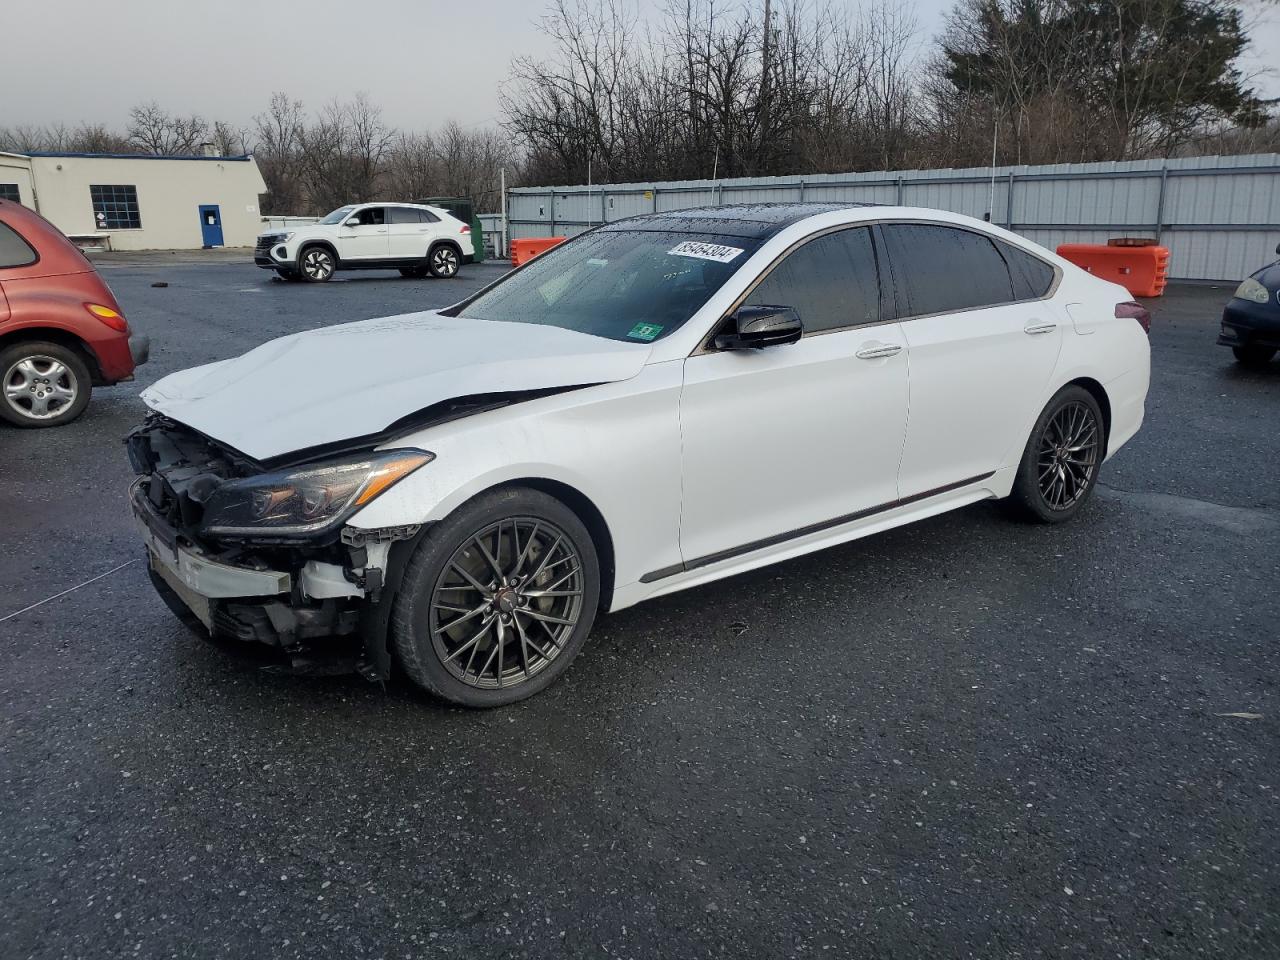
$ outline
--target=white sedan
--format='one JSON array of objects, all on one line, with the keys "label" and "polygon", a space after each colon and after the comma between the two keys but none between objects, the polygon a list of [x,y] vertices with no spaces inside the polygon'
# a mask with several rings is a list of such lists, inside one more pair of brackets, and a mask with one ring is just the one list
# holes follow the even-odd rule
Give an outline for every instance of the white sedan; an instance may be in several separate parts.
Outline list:
[{"label": "white sedan", "polygon": [[580,651],[596,615],[995,497],[1027,519],[1052,523],[1072,518],[1090,497],[1101,465],[1140,429],[1149,380],[1148,314],[1129,294],[1016,235],[961,215],[915,208],[821,204],[760,204],[687,210],[618,221],[573,238],[451,308],[330,327],[271,341],[242,356],[173,374],[142,394],[152,413],[129,439],[137,479],[130,493],[156,586],[177,613],[215,636],[270,644],[297,656],[324,647],[359,655],[363,672],[385,677],[395,662],[423,688],[461,704],[493,707],[530,696],[554,681]]}]

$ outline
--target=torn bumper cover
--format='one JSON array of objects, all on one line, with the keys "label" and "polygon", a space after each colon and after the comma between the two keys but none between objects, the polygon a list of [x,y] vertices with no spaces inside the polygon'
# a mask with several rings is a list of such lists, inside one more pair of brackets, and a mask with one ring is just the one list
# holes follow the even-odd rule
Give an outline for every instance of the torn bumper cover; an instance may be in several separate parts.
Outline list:
[{"label": "torn bumper cover", "polygon": [[146,549],[151,579],[162,599],[188,625],[217,639],[250,642],[276,648],[298,666],[326,661],[326,671],[340,664],[381,679],[389,674],[387,635],[392,595],[386,586],[397,583],[420,527],[366,530],[345,526],[324,537],[286,542],[278,539],[245,537],[226,542],[200,533],[201,507],[218,484],[252,472],[232,454],[193,432],[153,428],[130,435],[130,455],[140,476],[130,488],[129,501]]}]

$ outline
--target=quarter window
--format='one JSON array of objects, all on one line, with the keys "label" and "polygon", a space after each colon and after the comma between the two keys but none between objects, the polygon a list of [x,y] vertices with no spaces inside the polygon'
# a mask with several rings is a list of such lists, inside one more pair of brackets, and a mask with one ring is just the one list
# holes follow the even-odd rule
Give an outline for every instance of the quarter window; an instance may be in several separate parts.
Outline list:
[{"label": "quarter window", "polygon": [[1040,299],[1046,295],[1053,283],[1055,275],[1055,269],[1044,261],[1033,255],[1004,242],[996,240],[994,242],[1009,268],[1016,300]]},{"label": "quarter window", "polygon": [[34,249],[13,228],[0,221],[0,269],[26,266],[36,262],[38,258]]},{"label": "quarter window", "polygon": [[18,183],[0,183],[0,200],[8,200],[20,203],[21,201]]},{"label": "quarter window", "polygon": [[96,228],[102,230],[140,229],[142,225],[139,210],[136,185],[91,185],[90,190]]},{"label": "quarter window", "polygon": [[900,315],[917,316],[959,311],[984,306],[1008,303],[1015,299],[1010,271],[991,239],[977,232],[932,224],[900,224],[883,224],[882,230],[894,277]]},{"label": "quarter window", "polygon": [[868,229],[863,227],[843,230],[818,237],[795,249],[768,274],[745,301],[746,305],[777,305],[794,307],[807,332],[816,332],[875,322],[880,319],[880,294],[875,254]]}]

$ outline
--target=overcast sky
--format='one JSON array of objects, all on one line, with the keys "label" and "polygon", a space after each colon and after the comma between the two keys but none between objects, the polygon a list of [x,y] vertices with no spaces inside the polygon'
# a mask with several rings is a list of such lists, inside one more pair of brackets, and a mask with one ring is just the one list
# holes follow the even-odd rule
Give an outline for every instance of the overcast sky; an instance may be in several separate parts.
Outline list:
[{"label": "overcast sky", "polygon": [[[545,54],[549,46],[535,27],[545,0],[364,0],[309,0],[303,5],[284,0],[38,0],[9,7],[0,66],[0,124],[100,121],[123,129],[130,105],[153,98],[168,109],[246,125],[265,106],[272,91],[283,90],[312,108],[362,90],[383,107],[385,119],[397,127],[421,129],[452,119],[470,127],[499,120],[499,91],[512,56]],[[921,0],[914,4],[923,42],[938,32],[952,0]],[[1251,8],[1268,11],[1255,36],[1255,49],[1267,53],[1280,49],[1280,5]],[[1263,77],[1257,86],[1268,96],[1280,96],[1280,76]],[[1259,70],[1263,61],[1255,55],[1246,69]]]}]

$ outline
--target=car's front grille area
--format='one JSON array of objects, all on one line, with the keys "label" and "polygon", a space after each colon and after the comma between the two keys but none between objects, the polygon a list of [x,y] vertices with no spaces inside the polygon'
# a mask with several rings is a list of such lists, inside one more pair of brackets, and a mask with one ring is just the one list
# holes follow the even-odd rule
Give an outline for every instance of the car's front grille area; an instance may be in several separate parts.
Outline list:
[{"label": "car's front grille area", "polygon": [[282,236],[277,234],[271,234],[258,237],[255,247],[255,253],[266,253],[272,246],[281,241]]},{"label": "car's front grille area", "polygon": [[227,452],[198,433],[173,422],[156,419],[131,433],[128,440],[130,460],[136,473],[144,478],[143,489],[155,512],[177,530],[186,532],[198,527],[208,497],[222,481],[246,475],[248,471]]}]

